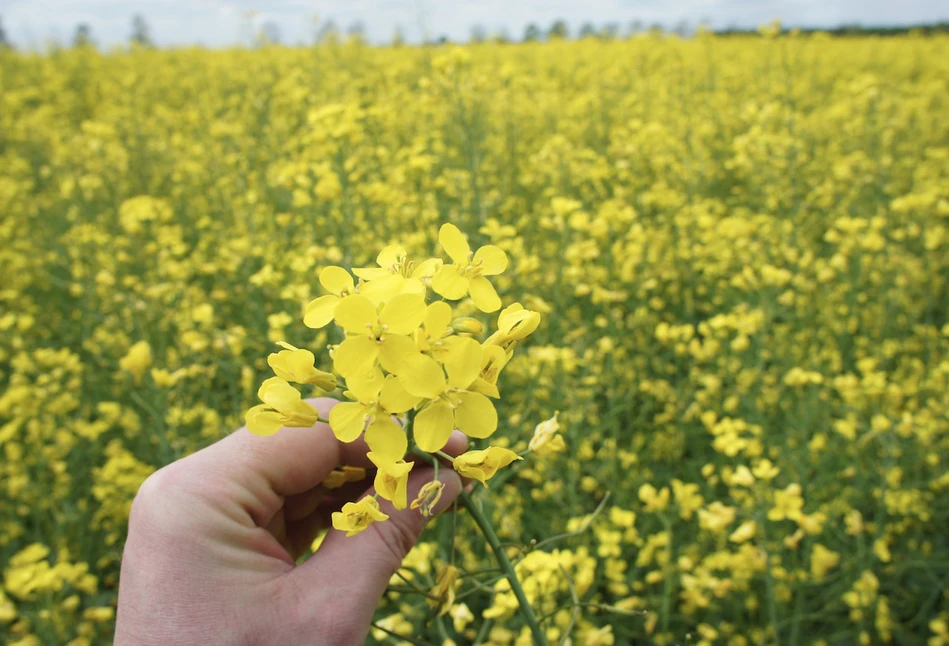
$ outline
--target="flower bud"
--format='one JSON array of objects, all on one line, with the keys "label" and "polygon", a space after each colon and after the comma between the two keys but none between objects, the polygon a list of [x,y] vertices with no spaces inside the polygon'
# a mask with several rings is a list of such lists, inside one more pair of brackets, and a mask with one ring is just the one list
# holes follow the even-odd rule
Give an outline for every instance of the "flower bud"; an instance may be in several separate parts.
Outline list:
[{"label": "flower bud", "polygon": [[458,317],[452,323],[452,328],[457,332],[461,334],[469,334],[477,336],[481,335],[484,330],[483,324],[479,321],[470,317]]},{"label": "flower bud", "polygon": [[549,448],[556,448],[563,445],[562,440],[556,445],[550,444],[557,434],[560,428],[558,420],[559,410],[553,417],[538,424],[535,428],[533,436],[529,443],[529,450],[537,453],[542,457],[550,452]]}]

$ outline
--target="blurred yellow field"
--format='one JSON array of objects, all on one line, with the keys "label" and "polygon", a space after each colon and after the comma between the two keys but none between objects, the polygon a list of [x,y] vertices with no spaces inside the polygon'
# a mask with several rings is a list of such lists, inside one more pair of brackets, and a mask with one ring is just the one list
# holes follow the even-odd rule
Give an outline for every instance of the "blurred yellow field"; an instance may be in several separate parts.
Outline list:
[{"label": "blurred yellow field", "polygon": [[[120,560],[131,499],[150,472],[242,426],[281,340],[312,351],[325,367],[340,334],[303,325],[304,307],[325,292],[317,278],[325,266],[369,267],[386,245],[399,244],[418,259],[432,255],[443,223],[505,251],[511,264],[492,281],[505,305],[517,301],[543,318],[500,377],[499,428],[490,443],[524,452],[538,424],[556,415],[562,439],[499,475],[481,497],[551,644],[949,644],[949,38],[945,37],[844,38],[764,36],[665,38],[444,47],[372,47],[356,44],[248,50],[135,50],[104,55],[86,47],[40,55],[0,51],[0,552],[0,641],[14,645],[110,643]],[[380,643],[531,644],[530,634],[470,518],[441,516],[409,558],[377,613],[372,638]],[[461,575],[450,599],[435,581],[450,555],[453,532]],[[464,299],[455,309],[494,330],[498,320]],[[439,617],[417,588],[441,599]]]}]

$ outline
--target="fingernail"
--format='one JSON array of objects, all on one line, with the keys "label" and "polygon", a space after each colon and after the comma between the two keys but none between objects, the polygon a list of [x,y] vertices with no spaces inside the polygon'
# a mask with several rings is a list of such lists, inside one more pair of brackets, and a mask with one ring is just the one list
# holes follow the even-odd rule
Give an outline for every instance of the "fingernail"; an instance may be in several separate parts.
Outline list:
[{"label": "fingernail", "polygon": [[442,469],[438,475],[438,479],[444,486],[441,497],[433,508],[433,516],[439,514],[450,506],[458,496],[462,487],[462,483],[458,474],[452,470]]}]

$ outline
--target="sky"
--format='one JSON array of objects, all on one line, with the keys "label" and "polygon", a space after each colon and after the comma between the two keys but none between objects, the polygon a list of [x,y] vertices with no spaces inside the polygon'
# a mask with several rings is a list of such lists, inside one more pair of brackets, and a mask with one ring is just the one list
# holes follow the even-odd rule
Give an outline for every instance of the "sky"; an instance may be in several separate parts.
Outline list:
[{"label": "sky", "polygon": [[556,19],[565,19],[574,34],[583,23],[617,23],[624,28],[635,20],[672,26],[684,20],[694,25],[704,21],[715,27],[753,27],[779,18],[785,26],[833,27],[844,24],[883,25],[905,25],[949,20],[949,3],[945,0],[256,0],[12,0],[0,0],[0,17],[8,38],[17,46],[41,48],[50,40],[70,42],[77,23],[89,24],[95,43],[107,48],[128,41],[132,16],[139,13],[147,19],[154,42],[165,47],[198,44],[215,47],[246,43],[263,24],[276,25],[283,43],[311,42],[319,21],[332,20],[344,30],[356,21],[363,23],[366,36],[371,42],[387,42],[398,27],[410,43],[444,35],[455,41],[468,39],[473,25],[481,25],[489,34],[504,30],[513,38],[520,38],[527,24],[534,22],[545,29]]}]

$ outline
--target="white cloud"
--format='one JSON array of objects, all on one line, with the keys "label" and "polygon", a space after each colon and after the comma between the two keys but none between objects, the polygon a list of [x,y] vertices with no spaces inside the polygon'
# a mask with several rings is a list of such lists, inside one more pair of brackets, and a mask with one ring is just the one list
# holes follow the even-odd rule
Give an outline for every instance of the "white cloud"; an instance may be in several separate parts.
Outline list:
[{"label": "white cloud", "polygon": [[141,13],[149,21],[154,39],[162,45],[202,44],[220,46],[236,43],[248,33],[245,11],[260,10],[253,23],[274,22],[287,42],[309,41],[312,37],[314,16],[334,20],[342,29],[357,21],[362,22],[371,41],[385,41],[400,26],[408,39],[417,41],[425,30],[430,36],[446,35],[453,39],[465,39],[477,23],[490,31],[505,30],[513,37],[520,37],[526,25],[533,22],[545,29],[556,19],[565,19],[574,32],[586,21],[599,25],[614,22],[625,25],[634,20],[671,25],[684,19],[694,23],[705,20],[716,26],[754,26],[778,17],[787,25],[832,26],[844,23],[883,24],[906,24],[949,19],[949,4],[940,0],[628,0],[403,0],[0,0],[0,16],[9,37],[20,46],[41,46],[49,37],[68,42],[78,23],[90,24],[95,40],[107,47],[127,41],[132,15]]}]

